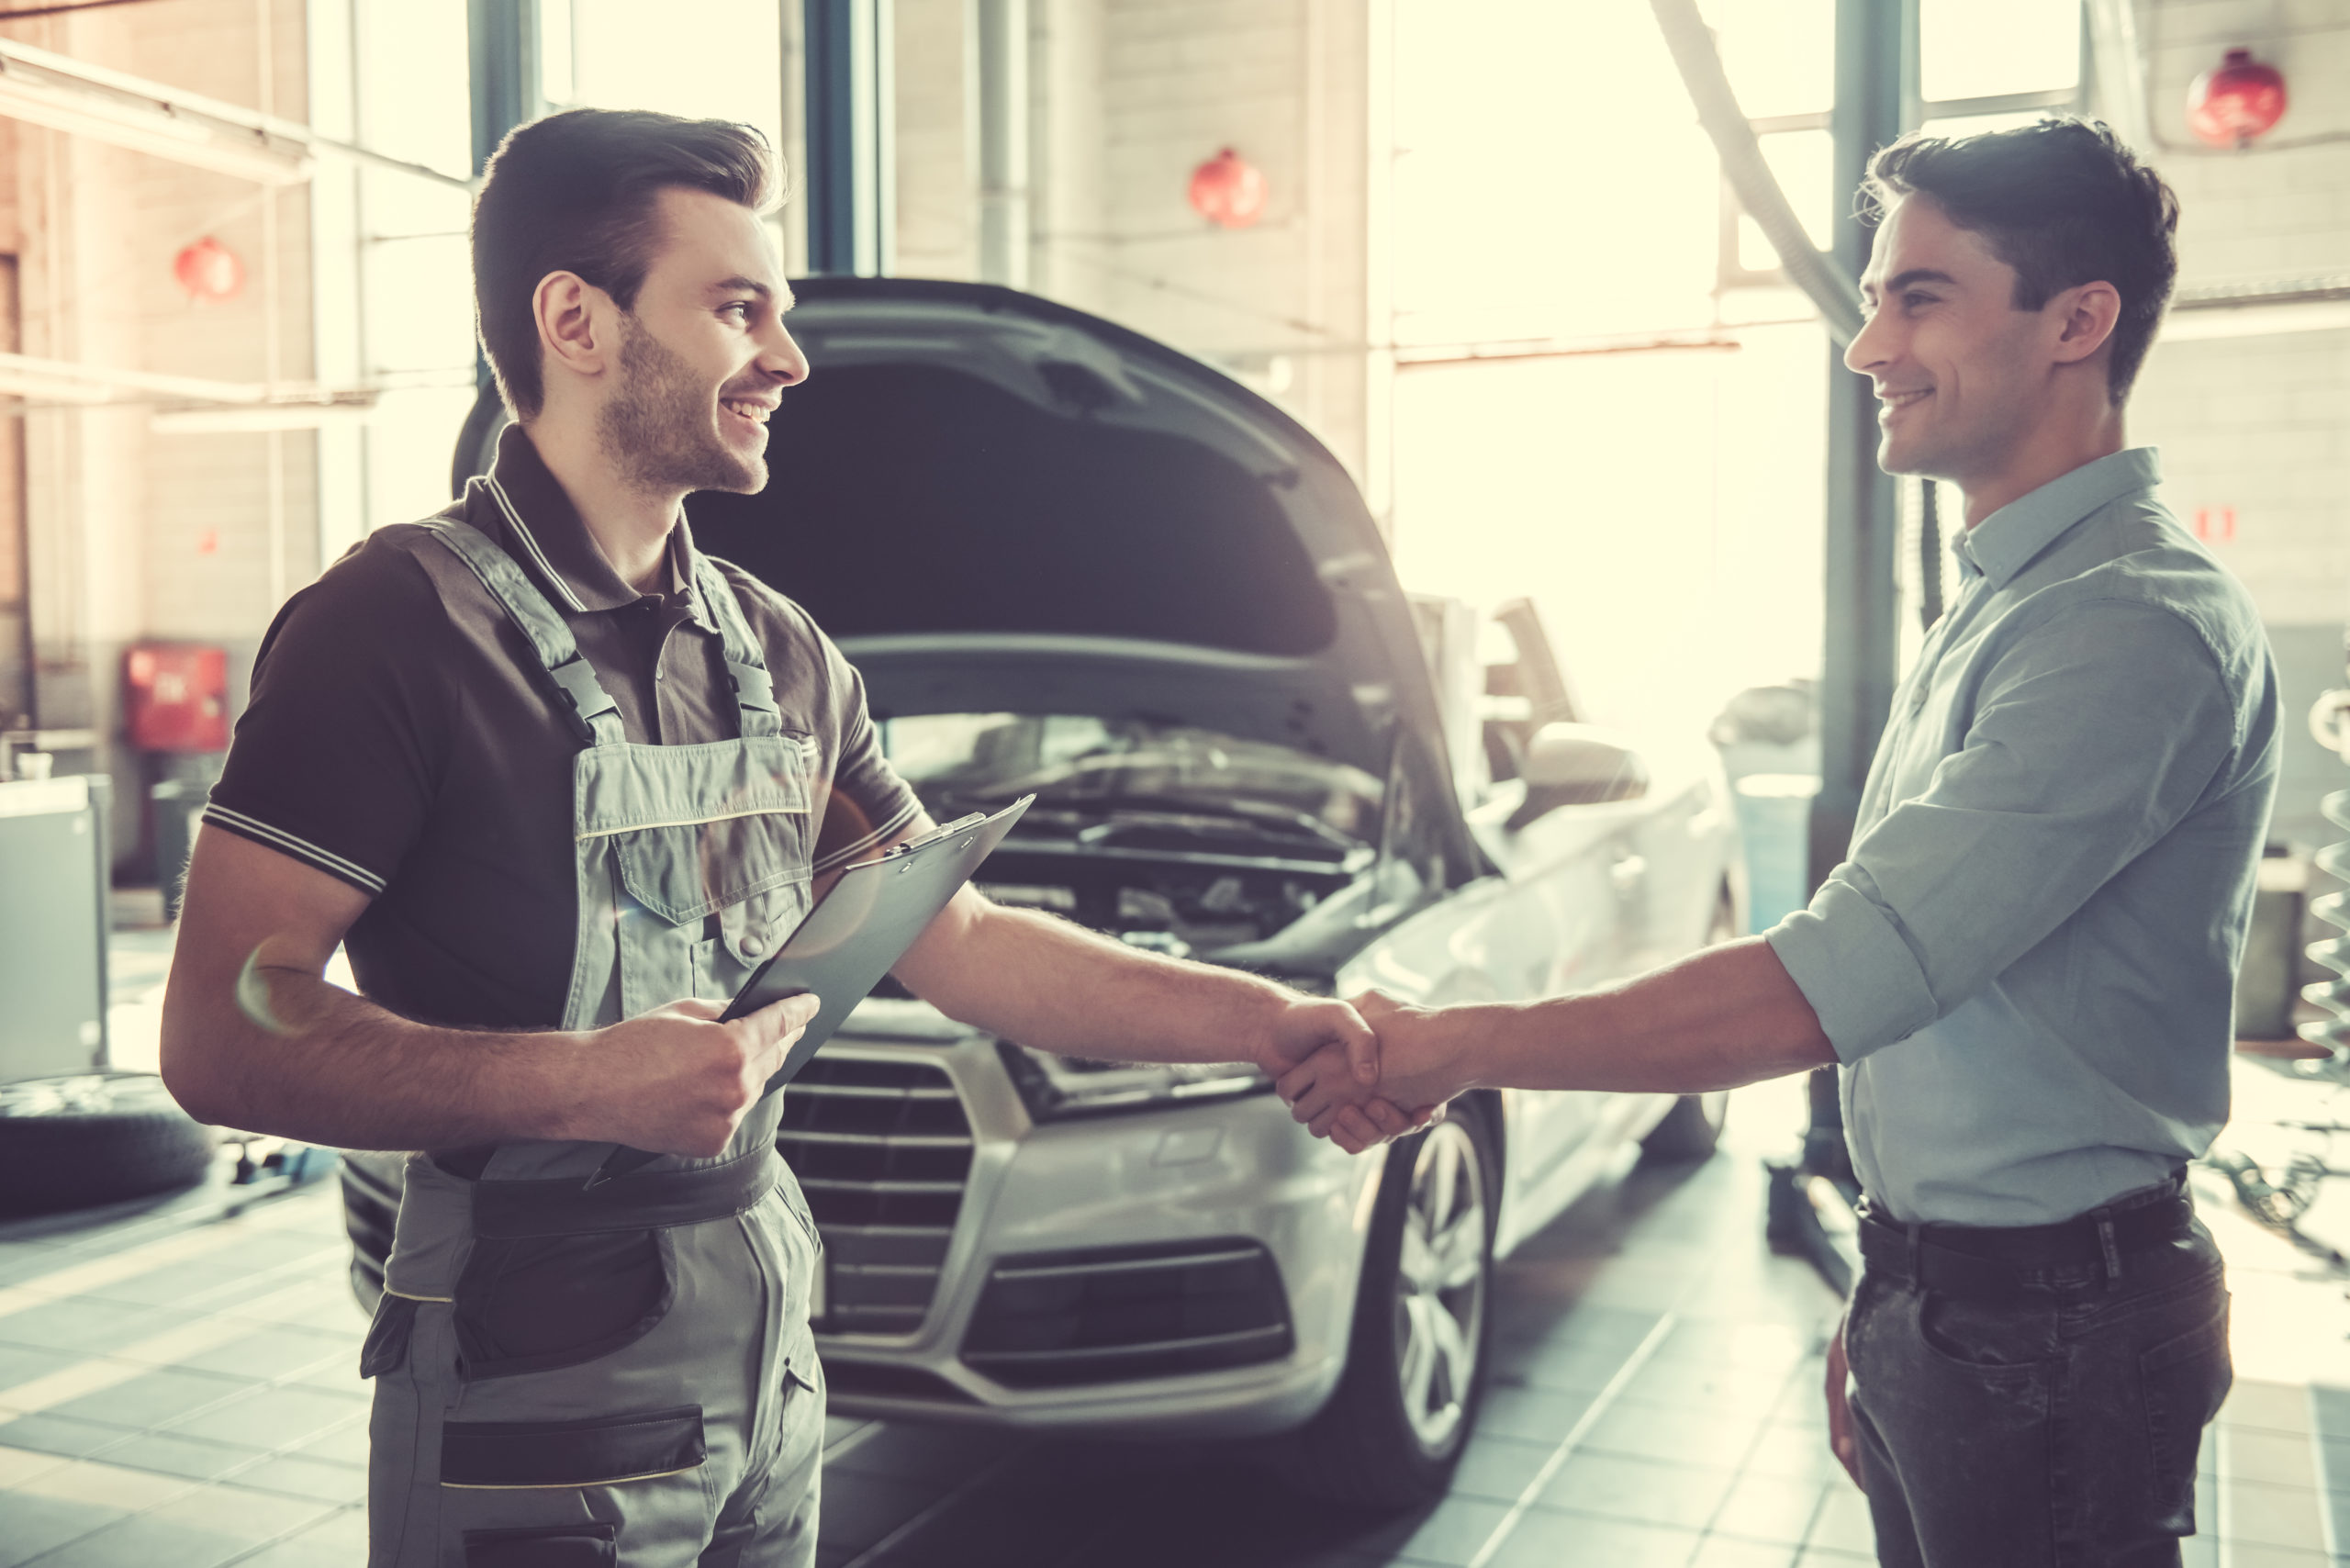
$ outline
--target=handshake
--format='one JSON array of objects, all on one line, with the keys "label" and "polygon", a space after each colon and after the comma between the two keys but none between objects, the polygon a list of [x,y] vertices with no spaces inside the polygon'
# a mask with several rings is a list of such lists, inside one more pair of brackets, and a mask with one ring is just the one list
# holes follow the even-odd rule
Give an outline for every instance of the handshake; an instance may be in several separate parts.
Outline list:
[{"label": "handshake", "polygon": [[1404,1004],[1374,990],[1345,1002],[1302,999],[1290,1002],[1258,1054],[1259,1064],[1273,1078],[1277,1093],[1311,1132],[1355,1154],[1427,1125],[1449,1100],[1476,1084],[1474,1008],[1429,1009]]}]

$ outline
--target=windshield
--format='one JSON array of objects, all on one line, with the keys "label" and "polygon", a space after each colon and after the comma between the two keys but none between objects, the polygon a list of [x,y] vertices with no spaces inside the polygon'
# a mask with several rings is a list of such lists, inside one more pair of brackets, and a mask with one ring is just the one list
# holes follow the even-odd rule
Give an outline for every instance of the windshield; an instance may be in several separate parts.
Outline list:
[{"label": "windshield", "polygon": [[1034,791],[1041,806],[1108,816],[1151,811],[1206,813],[1343,835],[1359,843],[1375,840],[1380,815],[1382,783],[1369,772],[1292,749],[1200,729],[1136,720],[998,712],[918,715],[879,722],[885,754],[939,820]]}]

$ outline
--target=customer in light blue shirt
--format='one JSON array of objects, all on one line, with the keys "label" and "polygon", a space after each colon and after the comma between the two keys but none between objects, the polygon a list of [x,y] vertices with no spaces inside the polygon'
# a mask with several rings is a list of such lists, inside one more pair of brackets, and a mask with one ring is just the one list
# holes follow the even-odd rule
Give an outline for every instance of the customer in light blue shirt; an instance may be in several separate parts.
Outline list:
[{"label": "customer in light blue shirt", "polygon": [[1359,998],[1383,1053],[1376,1092],[1315,1063],[1279,1082],[1301,1121],[1358,1148],[1471,1086],[1703,1092],[1841,1063],[1848,1137],[1864,1189],[1862,1276],[1829,1361],[1830,1442],[1868,1495],[1882,1562],[1910,1568],[2177,1563],[2190,1533],[2199,1437],[2231,1383],[2221,1263],[2184,1191],[2183,1162],[2204,1152],[2227,1114],[2232,992],[2277,774],[2276,680],[2255,610],[2241,587],[2163,509],[2154,452],[2126,446],[2122,409],[2175,279],[2176,197],[2103,127],[2063,119],[1953,141],[1911,136],[1875,156],[1867,190],[1882,219],[1863,287],[1867,321],[1845,356],[1881,398],[1882,466],[1955,483],[1965,499],[1962,598],[1934,629],[1892,708],[1848,856],[1810,904],[1760,938],[1728,944],[1607,991],[1535,1002],[1427,1010]]},{"label": "customer in light blue shirt", "polygon": [[1897,694],[1863,799],[1853,847],[1810,904],[1766,938],[1810,1003],[1841,1060],[1853,1167],[1874,1203],[1896,1221],[2017,1227],[2061,1221],[2158,1181],[2207,1148],[2227,1115],[2232,997],[2277,770],[2277,699],[2265,639],[2247,594],[2161,506],[2154,451],[2137,447],[2094,460],[1983,517],[1955,546],[1964,587]]}]

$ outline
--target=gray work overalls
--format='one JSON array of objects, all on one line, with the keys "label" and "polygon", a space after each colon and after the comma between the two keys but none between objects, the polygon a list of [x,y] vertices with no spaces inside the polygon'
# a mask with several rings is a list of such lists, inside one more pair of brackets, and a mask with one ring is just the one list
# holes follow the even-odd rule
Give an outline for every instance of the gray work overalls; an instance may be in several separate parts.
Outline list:
[{"label": "gray work overalls", "polygon": [[[808,1316],[820,1244],[801,1194],[773,1147],[782,1097],[771,1094],[746,1116],[727,1151],[714,1160],[648,1156],[605,1144],[528,1141],[499,1146],[476,1181],[452,1174],[422,1154],[409,1157],[385,1291],[362,1367],[376,1383],[371,1426],[370,1568],[765,1568],[813,1562],[824,1394]],[[719,628],[740,711],[740,740],[673,746],[632,745],[562,618],[501,549],[464,522],[430,524],[494,595],[547,670],[549,696],[584,744],[574,763],[573,819],[578,928],[564,1029],[597,1029],[687,996],[727,1000],[807,909],[814,742],[784,732],[762,655],[724,578],[701,560],[694,582],[704,617]]]}]

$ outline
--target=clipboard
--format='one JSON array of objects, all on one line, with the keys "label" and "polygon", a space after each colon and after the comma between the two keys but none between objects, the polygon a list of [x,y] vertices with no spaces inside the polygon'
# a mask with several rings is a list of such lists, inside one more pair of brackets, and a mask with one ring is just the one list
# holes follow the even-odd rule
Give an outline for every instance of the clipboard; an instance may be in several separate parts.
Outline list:
[{"label": "clipboard", "polygon": [[974,813],[893,847],[878,858],[849,866],[780,947],[754,972],[721,1018],[728,1022],[793,995],[814,991],[822,1001],[819,1011],[765,1088],[769,1094],[784,1087],[836,1030],[942,911],[1035,801],[1032,793],[991,815]]}]

